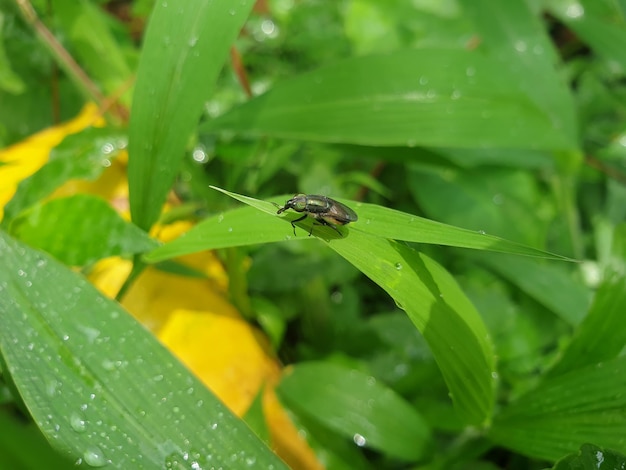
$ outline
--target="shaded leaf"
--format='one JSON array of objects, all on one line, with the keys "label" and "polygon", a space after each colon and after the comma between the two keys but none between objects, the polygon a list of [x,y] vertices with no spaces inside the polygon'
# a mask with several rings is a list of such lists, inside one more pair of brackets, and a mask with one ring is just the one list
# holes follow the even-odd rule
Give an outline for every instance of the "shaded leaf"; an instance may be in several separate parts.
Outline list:
[{"label": "shaded leaf", "polygon": [[609,449],[605,449],[591,444],[584,444],[577,453],[565,457],[557,462],[552,468],[554,470],[586,470],[590,469],[607,470],[613,470],[626,468],[626,456],[618,452]]},{"label": "shaded leaf", "polygon": [[[577,328],[571,341],[566,347],[560,360],[550,372],[551,375],[556,375],[599,362],[615,358],[623,349],[626,344],[626,328],[624,328],[624,312],[626,312],[626,277],[615,275],[603,283],[596,293],[594,301],[588,314]],[[556,291],[575,296],[574,291],[565,291],[557,289]]]},{"label": "shaded leaf", "polygon": [[626,449],[626,416],[624,412],[626,402],[626,357],[620,357],[613,360],[576,370],[544,381],[536,388],[505,408],[501,414],[497,416],[488,436],[498,444],[525,455],[551,460],[556,460],[569,453],[576,452],[580,445],[590,442],[603,447],[618,449]]},{"label": "shaded leaf", "polygon": [[430,430],[420,414],[392,390],[379,383],[372,377],[360,372],[329,363],[319,362],[315,363],[301,363],[289,369],[283,377],[277,390],[281,398],[291,408],[351,439],[358,445],[377,449],[391,456],[405,460],[417,460],[424,457],[430,445]]},{"label": "shaded leaf", "polygon": [[570,325],[578,325],[586,315],[591,301],[592,293],[581,281],[577,280],[573,274],[568,272],[560,266],[543,263],[517,257],[484,256],[478,261],[503,277],[552,311]]}]

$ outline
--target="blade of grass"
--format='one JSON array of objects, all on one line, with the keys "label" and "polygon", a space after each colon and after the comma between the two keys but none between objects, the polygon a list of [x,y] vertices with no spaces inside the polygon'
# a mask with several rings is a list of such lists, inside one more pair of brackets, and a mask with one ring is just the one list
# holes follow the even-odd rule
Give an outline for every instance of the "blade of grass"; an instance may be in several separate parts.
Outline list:
[{"label": "blade of grass", "polygon": [[[475,309],[449,274],[434,261],[401,243],[369,233],[370,224],[365,223],[362,229],[356,227],[364,222],[358,221],[353,228],[342,228],[344,236],[340,236],[329,227],[315,226],[314,233],[384,289],[406,313],[428,341],[450,390],[453,401],[466,423],[483,424],[489,421],[494,398],[494,358],[487,332]],[[285,231],[284,225],[276,217],[276,207],[272,203],[219,190],[254,207],[261,215],[256,219],[260,225],[251,230],[250,219],[240,216],[254,213],[239,209],[202,223],[202,229],[188,232],[187,236],[163,247],[169,256],[168,247],[175,243],[184,250],[188,241],[207,250],[220,244],[248,239],[255,243],[291,239],[291,226]],[[163,252],[158,249],[145,257],[151,262],[163,258]],[[287,222],[300,214],[292,214],[283,217]],[[312,220],[303,226],[308,233]],[[283,229],[275,229],[282,225]]]},{"label": "blade of grass", "polygon": [[200,116],[203,104],[208,98],[232,44],[254,4],[253,0],[245,0],[235,3],[227,1],[198,0],[193,2],[156,2],[145,36],[138,71],[130,122],[129,141],[129,182],[131,211],[133,220],[139,227],[147,231],[159,216],[162,205],[178,170],[186,144]]},{"label": "blade of grass", "polygon": [[597,445],[615,449],[624,449],[626,445],[626,417],[624,413],[626,406],[626,394],[620,392],[626,389],[626,357],[620,357],[613,360],[576,370],[544,381],[538,387],[504,409],[503,413],[496,418],[488,436],[495,442],[525,455],[548,460],[556,460],[568,453],[576,452],[581,444],[592,442]]},{"label": "blade of grass", "polygon": [[83,278],[48,256],[27,247],[0,232],[0,253],[5,267],[0,272],[0,350],[4,375],[11,379],[39,428],[53,446],[76,462],[84,462],[92,466],[110,465],[116,468],[166,468],[214,467],[244,468],[252,461],[261,468],[286,468],[276,456],[197,379],[193,376],[150,334],[115,302],[103,296]]},{"label": "blade of grass", "polygon": [[407,402],[394,391],[365,373],[328,362],[310,362],[298,364],[288,369],[282,378],[277,391],[282,400],[293,410],[303,414],[351,440],[361,440],[359,445],[377,449],[395,458],[410,461],[415,461],[423,458],[432,444],[429,427],[423,417]]},{"label": "blade of grass", "polygon": [[422,48],[396,51],[386,54],[350,58],[283,81],[264,94],[203,125],[202,130],[209,132],[225,131],[257,136],[270,136],[311,141],[371,145],[434,146],[476,148],[495,147],[570,150],[576,148],[576,142],[553,123],[549,114],[535,103],[512,80],[500,73],[503,64],[476,51],[440,48]]},{"label": "blade of grass", "polygon": [[[286,212],[280,216],[276,215],[277,202],[285,203],[286,196],[273,198],[269,201],[262,201],[211,186],[215,189],[257,209],[266,215],[247,209],[237,209],[206,219],[178,239],[156,249],[145,256],[146,261],[153,262],[212,248],[274,242],[293,239],[292,232],[281,227],[280,219],[289,222],[299,217],[298,213]],[[345,234],[358,231],[381,237],[419,243],[426,243],[484,250],[550,259],[573,261],[568,258],[505,240],[497,237],[452,226],[380,206],[337,199],[356,210],[360,220],[340,230]],[[314,234],[329,239],[338,237],[330,227],[315,226]],[[297,224],[308,232],[313,222],[309,219]]]}]

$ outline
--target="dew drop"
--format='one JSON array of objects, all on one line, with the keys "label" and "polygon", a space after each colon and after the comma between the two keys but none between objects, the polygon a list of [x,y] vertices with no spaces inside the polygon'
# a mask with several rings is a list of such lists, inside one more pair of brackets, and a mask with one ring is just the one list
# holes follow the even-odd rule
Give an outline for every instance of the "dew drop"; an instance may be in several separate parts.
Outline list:
[{"label": "dew drop", "polygon": [[98,446],[89,446],[83,454],[84,461],[90,466],[95,467],[101,467],[107,464],[107,460],[102,451]]},{"label": "dew drop", "polygon": [[577,3],[572,3],[567,7],[566,12],[566,16],[567,16],[572,19],[578,19],[583,16],[585,12],[584,8],[581,4]]},{"label": "dew drop", "polygon": [[400,271],[401,269],[402,271],[403,265],[399,262],[395,264],[395,266],[396,270]]},{"label": "dew drop", "polygon": [[362,447],[366,445],[367,443],[367,441],[365,437],[360,434],[356,433],[353,437],[353,440],[357,446]]},{"label": "dew drop", "polygon": [[85,431],[87,426],[87,422],[84,416],[80,413],[76,412],[72,412],[70,416],[70,425],[73,430],[80,433]]}]

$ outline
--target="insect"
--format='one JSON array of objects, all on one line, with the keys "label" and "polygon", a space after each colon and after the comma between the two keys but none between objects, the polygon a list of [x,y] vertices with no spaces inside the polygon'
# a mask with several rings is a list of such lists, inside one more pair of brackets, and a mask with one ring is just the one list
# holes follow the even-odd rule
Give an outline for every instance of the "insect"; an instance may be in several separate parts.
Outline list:
[{"label": "insect", "polygon": [[[325,196],[315,195],[296,194],[294,197],[286,201],[285,205],[278,210],[276,214],[280,214],[288,209],[292,209],[297,212],[306,212],[303,216],[295,220],[291,221],[295,237],[295,223],[305,219],[308,216],[313,218],[321,225],[329,226],[342,236],[341,232],[337,228],[338,225],[344,225],[358,220],[357,214],[351,209],[343,204]],[[312,226],[308,236],[311,236],[313,228]]]}]

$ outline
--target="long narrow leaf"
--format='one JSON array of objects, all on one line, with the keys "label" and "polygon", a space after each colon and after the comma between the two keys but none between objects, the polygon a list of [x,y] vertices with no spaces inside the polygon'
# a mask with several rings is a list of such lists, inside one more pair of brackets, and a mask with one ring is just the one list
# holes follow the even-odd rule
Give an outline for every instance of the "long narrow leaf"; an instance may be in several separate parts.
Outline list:
[{"label": "long narrow leaf", "polygon": [[133,221],[146,231],[158,217],[164,200],[178,170],[185,146],[200,116],[203,104],[208,98],[228,53],[229,48],[239,32],[254,2],[250,0],[244,0],[234,3],[228,0],[200,0],[192,2],[156,2],[145,37],[138,72],[130,124],[129,147],[129,172],[130,202]]},{"label": "long narrow leaf", "polygon": [[[289,222],[299,217],[296,213],[277,214],[276,204],[285,202],[286,196],[273,198],[269,201],[262,201],[213,187],[218,190],[257,209],[243,208],[216,215],[203,221],[181,237],[147,254],[145,258],[150,263],[206,249],[222,247],[274,242],[293,239],[294,237],[291,227],[286,228],[280,219]],[[444,224],[373,204],[356,203],[341,199],[346,204],[356,210],[360,220],[349,225],[345,232],[358,231],[371,235],[398,240],[420,243],[426,243],[484,250],[552,259],[571,260],[564,257],[512,242],[497,237]],[[316,226],[314,234],[329,238],[337,237],[336,233],[328,227]],[[312,220],[307,220],[297,224],[307,232],[297,231],[297,236],[308,235]]]},{"label": "long narrow leaf", "polygon": [[476,148],[497,147],[548,149],[573,149],[575,145],[570,136],[552,124],[551,117],[510,80],[501,74],[501,64],[474,51],[436,48],[404,50],[382,55],[351,58],[284,81],[266,93],[207,123],[204,131],[226,131],[258,136],[264,135],[313,141],[370,145],[414,145]]},{"label": "long narrow leaf", "polygon": [[566,454],[574,452],[584,443],[593,443],[597,445],[622,451],[626,448],[626,417],[624,413],[626,406],[626,357],[621,357],[614,360],[580,369],[548,380],[505,409],[496,419],[488,435],[494,442],[524,454],[549,460],[556,460]]},{"label": "long narrow leaf", "polygon": [[[483,424],[489,421],[494,399],[494,358],[487,332],[477,312],[450,275],[434,261],[405,245],[369,232],[367,218],[369,206],[356,207],[361,218],[352,228],[343,228],[345,235],[341,237],[329,227],[311,226],[312,220],[300,223],[306,231],[302,232],[306,237],[311,229],[333,249],[382,287],[407,314],[429,343],[451,392],[452,398],[461,416],[468,423]],[[191,242],[194,248],[211,249],[229,242],[242,242],[246,239],[256,243],[292,239],[291,228],[276,218],[276,207],[271,203],[220,190],[233,197],[255,207],[260,214],[255,225],[241,214],[254,214],[241,208],[228,214],[237,213],[232,219],[226,213],[204,222],[179,240],[178,248],[184,249],[187,242]],[[150,261],[164,258],[163,251],[156,250],[146,257]],[[289,222],[300,214],[281,215]],[[167,250],[169,244],[163,248],[169,257],[177,250]],[[409,233],[419,233],[411,228]]]},{"label": "long narrow leaf", "polygon": [[103,296],[88,282],[48,256],[26,247],[0,232],[0,256],[4,263],[0,275],[0,344],[4,373],[12,380],[36,423],[52,445],[77,462],[95,466],[111,465],[116,468],[242,468],[253,462],[261,468],[285,468],[279,459],[237,418],[142,327],[115,302]]},{"label": "long narrow leaf", "polygon": [[626,328],[624,328],[624,314],[626,310],[626,278],[617,275],[603,282],[597,292],[593,304],[588,314],[578,328],[572,340],[566,348],[560,360],[551,371],[551,375],[556,375],[602,361],[613,359],[621,352],[626,344]]}]

